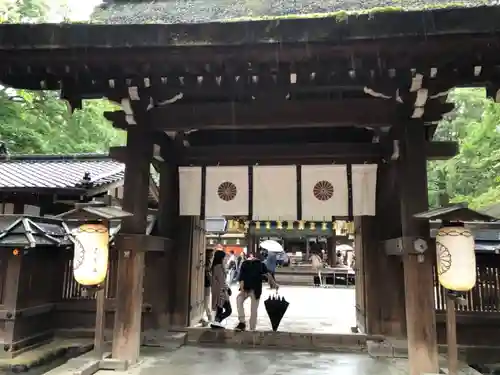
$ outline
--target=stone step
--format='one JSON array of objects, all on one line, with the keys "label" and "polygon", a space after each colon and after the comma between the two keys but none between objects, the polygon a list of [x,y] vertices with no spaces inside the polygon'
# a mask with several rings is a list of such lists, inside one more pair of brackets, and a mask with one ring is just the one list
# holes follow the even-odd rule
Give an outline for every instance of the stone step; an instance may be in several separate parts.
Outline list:
[{"label": "stone step", "polygon": [[148,347],[160,347],[164,348],[168,350],[174,350],[186,344],[187,338],[187,332],[175,332],[164,330],[157,329],[159,330],[147,330],[143,332],[142,345]]},{"label": "stone step", "polygon": [[226,329],[215,329],[194,327],[187,329],[187,344],[192,345],[208,345],[238,347],[287,349],[298,350],[313,350],[333,352],[366,352],[366,336],[361,334],[318,334],[263,331],[248,331],[242,332]]}]

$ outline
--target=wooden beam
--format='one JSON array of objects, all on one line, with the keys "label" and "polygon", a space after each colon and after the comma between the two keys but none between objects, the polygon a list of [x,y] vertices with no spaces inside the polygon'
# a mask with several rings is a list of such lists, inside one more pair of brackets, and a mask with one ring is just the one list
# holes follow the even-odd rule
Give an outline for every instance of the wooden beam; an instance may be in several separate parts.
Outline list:
[{"label": "wooden beam", "polygon": [[169,251],[172,245],[172,241],[168,238],[157,236],[142,234],[130,234],[120,233],[116,235],[115,243],[117,248],[125,250],[129,250],[138,249],[137,251],[144,252],[164,252]]},{"label": "wooden beam", "polygon": [[[167,105],[151,109],[148,114],[149,118],[150,129],[166,131],[186,131],[194,129],[288,128],[298,127],[319,126],[329,127],[336,126],[364,125],[372,127],[384,127],[394,123],[403,106],[395,101],[368,97],[361,99],[329,100],[286,100],[280,97],[279,99],[258,100],[246,103],[238,102],[208,103],[178,104]],[[454,106],[449,103],[443,104],[432,100],[425,108],[423,120],[427,122],[439,121],[444,113],[449,112]],[[125,120],[125,114],[121,111],[105,112],[104,116],[113,123],[115,127],[122,128],[130,127]],[[413,107],[407,106],[408,118],[413,112]]]},{"label": "wooden beam", "polygon": [[[145,253],[137,246],[140,242],[136,242],[131,248],[121,248],[117,245],[118,255],[117,288],[116,298],[117,306],[114,321],[112,352],[112,358],[130,363],[136,363],[139,357],[139,351],[141,339],[141,316],[143,289],[143,279],[145,264]],[[147,226],[149,171],[151,160],[153,156],[153,144],[149,135],[137,129],[129,130],[127,137],[127,156],[126,160],[123,205],[123,210],[133,213],[131,217],[124,218],[121,230],[123,234],[134,234],[145,235]]]},{"label": "wooden beam", "polygon": [[[284,144],[264,145],[260,144],[250,145],[234,145],[194,146],[183,149],[180,156],[181,161],[180,165],[251,165],[255,164],[266,165],[306,164],[341,163],[378,163],[384,156],[383,145],[378,143],[308,143],[304,144]],[[439,160],[448,159],[457,154],[459,145],[455,142],[426,142],[425,147],[425,152],[428,160]],[[124,162],[126,158],[126,147],[110,147],[109,154],[113,159]],[[386,159],[390,159],[389,152],[385,151]]]},{"label": "wooden beam", "polygon": [[425,144],[426,154],[427,160],[447,160],[452,158],[459,153],[459,143],[452,141],[437,141],[433,142],[426,142]]},{"label": "wooden beam", "polygon": [[[426,373],[439,373],[435,308],[433,266],[435,256],[433,251],[434,247],[429,240],[429,248],[424,255],[411,254],[412,241],[403,241],[404,254],[403,258],[408,346],[410,375],[420,375]],[[398,178],[400,182],[402,237],[407,238],[421,237],[430,240],[430,230],[428,221],[415,219],[414,214],[428,210],[427,176],[427,168],[426,159],[422,151],[425,147],[425,127],[421,121],[403,121],[397,128],[400,135],[401,145],[401,151],[398,163],[399,171]]]},{"label": "wooden beam", "polygon": [[378,162],[381,158],[381,150],[380,145],[371,143],[362,144],[348,143],[310,143],[308,144],[283,144],[261,145],[232,145],[193,147],[186,148],[182,161],[183,165],[248,165],[258,164],[262,165],[303,164],[309,164],[356,161],[361,163],[366,162]]}]

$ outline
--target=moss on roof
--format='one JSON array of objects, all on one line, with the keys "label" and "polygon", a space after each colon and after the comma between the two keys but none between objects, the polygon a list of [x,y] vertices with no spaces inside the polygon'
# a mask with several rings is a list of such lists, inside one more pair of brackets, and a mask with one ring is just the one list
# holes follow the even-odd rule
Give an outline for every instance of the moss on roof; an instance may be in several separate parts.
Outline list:
[{"label": "moss on roof", "polygon": [[149,2],[122,4],[105,4],[96,9],[92,17],[92,23],[119,24],[155,24],[194,23],[216,21],[226,22],[252,20],[265,20],[299,18],[324,18],[331,17],[341,21],[351,16],[384,12],[397,12],[415,10],[428,10],[446,8],[455,8],[474,7],[488,5],[497,5],[497,0],[473,0],[454,2],[447,0],[238,0],[169,0],[171,1]]}]

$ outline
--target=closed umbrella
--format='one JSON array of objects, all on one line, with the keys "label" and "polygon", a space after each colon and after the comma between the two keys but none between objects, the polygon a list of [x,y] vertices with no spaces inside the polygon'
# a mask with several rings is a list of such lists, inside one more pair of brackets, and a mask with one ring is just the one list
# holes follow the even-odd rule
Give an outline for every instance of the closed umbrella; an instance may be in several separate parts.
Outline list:
[{"label": "closed umbrella", "polygon": [[289,302],[285,300],[285,298],[281,296],[276,295],[274,296],[270,296],[264,303],[266,311],[270,320],[273,331],[277,331],[282,319],[288,308]]},{"label": "closed umbrella", "polygon": [[274,252],[279,253],[284,251],[283,247],[279,242],[272,240],[267,240],[260,243],[259,246],[269,252]]}]

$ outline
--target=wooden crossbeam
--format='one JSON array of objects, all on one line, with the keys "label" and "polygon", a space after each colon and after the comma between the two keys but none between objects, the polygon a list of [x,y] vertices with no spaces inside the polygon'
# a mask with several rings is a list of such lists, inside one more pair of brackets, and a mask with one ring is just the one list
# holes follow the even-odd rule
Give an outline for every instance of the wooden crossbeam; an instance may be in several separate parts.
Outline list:
[{"label": "wooden crossbeam", "polygon": [[[306,143],[304,144],[243,145],[194,146],[185,148],[181,153],[179,160],[179,165],[276,165],[299,164],[303,165],[312,164],[347,163],[376,163],[386,159],[387,150],[382,144],[376,143]],[[456,142],[427,142],[425,152],[429,160],[443,160],[448,159],[456,155],[458,151],[458,146]],[[120,161],[124,161],[124,147],[112,147],[109,154],[112,158]]]},{"label": "wooden crossbeam", "polygon": [[[233,102],[221,103],[172,104],[153,108],[146,114],[138,114],[138,116],[148,116],[147,122],[150,129],[155,130],[185,131],[195,129],[236,129],[291,128],[312,126],[319,127],[327,127],[361,125],[373,127],[384,127],[395,123],[403,115],[409,118],[413,112],[413,107],[399,104],[395,101],[382,99],[367,98],[361,99],[299,101],[285,100],[278,101],[272,100],[262,100],[246,103],[237,103]],[[426,105],[422,121],[429,122],[435,122],[440,120],[443,114],[449,111],[453,108],[452,104],[443,104],[436,101],[432,101]],[[125,113],[119,112],[105,112],[105,117],[112,122],[116,128],[126,128],[130,127],[125,120]]]}]

